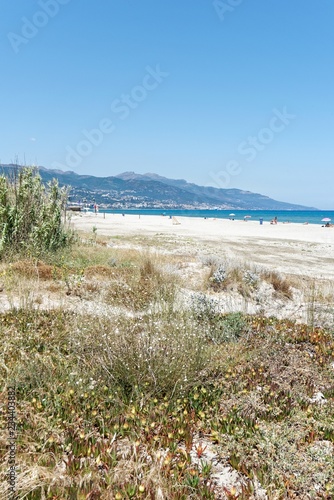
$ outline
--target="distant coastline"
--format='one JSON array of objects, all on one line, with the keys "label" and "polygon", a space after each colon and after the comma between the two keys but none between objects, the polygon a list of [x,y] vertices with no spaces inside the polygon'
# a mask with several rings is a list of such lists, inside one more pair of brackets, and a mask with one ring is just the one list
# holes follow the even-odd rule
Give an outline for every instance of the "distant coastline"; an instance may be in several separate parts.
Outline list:
[{"label": "distant coastline", "polygon": [[[202,210],[236,211],[246,210],[305,211],[317,210],[316,207],[284,202],[272,199],[262,194],[233,188],[221,188],[210,186],[201,186],[188,182],[183,179],[171,179],[151,173],[141,175],[134,172],[125,172],[117,175],[105,177],[96,177],[92,175],[80,175],[70,171],[65,172],[49,169],[40,166],[36,168],[44,183],[57,179],[59,185],[69,187],[69,203],[83,206],[97,204],[107,210],[129,210],[133,209],[142,210],[150,209],[159,211],[172,210],[186,210],[191,211]],[[24,167],[17,165],[0,165],[4,175],[16,175],[18,170]]]}]

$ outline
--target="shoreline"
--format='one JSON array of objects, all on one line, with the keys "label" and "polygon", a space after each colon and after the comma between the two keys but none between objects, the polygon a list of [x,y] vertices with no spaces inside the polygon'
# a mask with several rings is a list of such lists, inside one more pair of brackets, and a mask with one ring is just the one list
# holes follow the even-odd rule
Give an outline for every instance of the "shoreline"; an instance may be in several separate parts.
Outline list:
[{"label": "shoreline", "polygon": [[[229,220],[229,219],[244,220],[245,215],[252,220],[257,221],[261,218],[265,221],[269,222],[277,217],[279,222],[290,223],[306,223],[320,225],[324,219],[334,220],[334,210],[327,209],[309,210],[286,210],[246,209],[222,209],[202,208],[200,209],[186,208],[126,208],[122,207],[118,208],[112,208],[104,207],[102,204],[98,206],[100,213],[112,214],[139,215],[145,215],[186,217],[205,218],[211,219],[215,218]],[[87,211],[91,214],[95,213],[92,205],[82,208],[82,212]]]},{"label": "shoreline", "polygon": [[100,234],[109,236],[114,234],[115,228],[122,235],[131,235],[137,232],[149,234],[162,231],[168,234],[189,235],[212,239],[228,238],[257,237],[268,239],[277,239],[309,242],[310,243],[327,243],[334,244],[334,227],[325,227],[319,224],[288,222],[278,222],[276,225],[264,220],[262,226],[258,220],[234,220],[219,218],[207,218],[178,216],[144,215],[105,213],[88,213],[84,214],[73,212],[71,216],[71,223],[75,228],[88,231],[95,225]]}]

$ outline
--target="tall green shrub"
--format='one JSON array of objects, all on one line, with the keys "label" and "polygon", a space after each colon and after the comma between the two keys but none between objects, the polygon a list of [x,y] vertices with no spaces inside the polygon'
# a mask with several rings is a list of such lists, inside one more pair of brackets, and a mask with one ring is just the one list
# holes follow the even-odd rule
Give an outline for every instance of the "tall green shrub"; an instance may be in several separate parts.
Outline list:
[{"label": "tall green shrub", "polygon": [[13,178],[9,178],[4,175],[0,176],[0,258],[8,251],[20,253],[25,252],[36,256],[46,251],[53,251],[68,245],[72,238],[72,233],[65,226],[63,222],[63,214],[66,204],[68,192],[66,188],[59,188],[58,183],[55,179],[44,186],[37,170],[31,167],[27,167],[19,170]]}]

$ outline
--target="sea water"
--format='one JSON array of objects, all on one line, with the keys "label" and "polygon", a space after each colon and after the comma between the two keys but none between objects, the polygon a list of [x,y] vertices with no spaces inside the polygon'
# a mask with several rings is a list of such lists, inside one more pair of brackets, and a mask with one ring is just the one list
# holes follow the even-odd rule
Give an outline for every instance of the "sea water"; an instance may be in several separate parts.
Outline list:
[{"label": "sea water", "polygon": [[[294,223],[324,224],[322,221],[323,218],[330,218],[334,223],[334,211],[318,210],[303,211],[299,210],[294,211],[286,210],[282,211],[276,210],[215,210],[187,210],[177,209],[173,210],[155,209],[133,209],[125,210],[120,209],[116,210],[101,210],[101,212],[119,214],[152,215],[162,215],[168,217],[173,216],[196,217],[211,219],[216,218],[240,220],[244,220],[244,216],[249,216],[248,221],[259,221],[261,217],[265,221],[270,221],[276,217],[279,223]],[[235,214],[233,216],[229,214]]]}]

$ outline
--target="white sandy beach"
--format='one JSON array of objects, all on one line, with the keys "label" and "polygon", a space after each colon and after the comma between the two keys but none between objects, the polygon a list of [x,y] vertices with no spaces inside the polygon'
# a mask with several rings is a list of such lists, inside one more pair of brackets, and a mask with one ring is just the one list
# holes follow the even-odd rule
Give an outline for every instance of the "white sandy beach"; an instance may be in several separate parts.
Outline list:
[{"label": "white sandy beach", "polygon": [[80,214],[72,213],[71,222],[74,228],[88,232],[92,231],[95,225],[98,234],[112,237],[119,236],[132,239],[135,245],[139,237],[154,237],[161,242],[175,243],[175,250],[180,252],[195,253],[202,252],[220,254],[225,258],[246,261],[255,265],[264,265],[282,272],[330,279],[334,278],[334,227],[325,228],[320,225],[310,224],[306,225],[293,223],[273,225],[265,221],[261,226],[259,221],[251,220],[246,221],[219,219],[210,219],[187,217],[179,217],[171,219],[167,216],[143,215],[99,214]]}]

